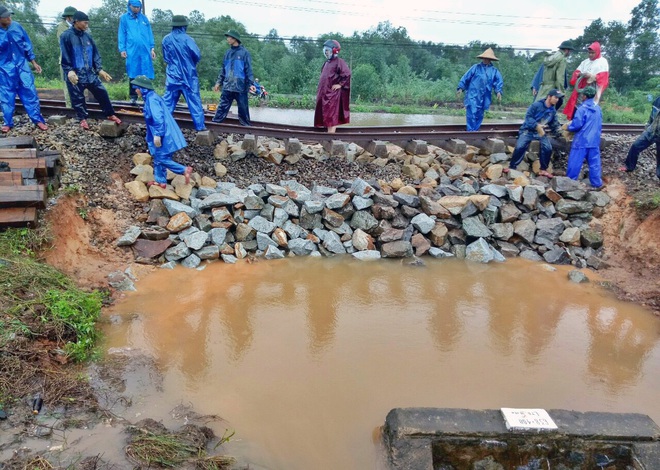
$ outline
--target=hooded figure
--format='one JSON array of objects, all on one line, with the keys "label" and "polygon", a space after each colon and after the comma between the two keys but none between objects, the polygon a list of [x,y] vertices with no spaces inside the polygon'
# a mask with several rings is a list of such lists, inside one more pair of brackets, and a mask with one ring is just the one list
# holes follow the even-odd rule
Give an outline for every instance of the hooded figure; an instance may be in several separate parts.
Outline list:
[{"label": "hooded figure", "polygon": [[131,81],[137,92],[142,98],[144,102],[143,112],[147,129],[146,139],[149,151],[153,158],[155,183],[164,189],[167,184],[166,174],[168,169],[174,173],[184,175],[188,184],[193,170],[172,160],[172,154],[186,147],[187,143],[178,125],[174,119],[165,101],[155,92],[152,80],[145,76],[139,76]]},{"label": "hooded figure", "polygon": [[598,104],[603,93],[607,87],[609,82],[609,65],[606,59],[601,56],[601,47],[598,42],[594,42],[588,48],[589,58],[584,60],[574,72],[569,82],[574,88],[563,112],[571,120],[577,106],[579,106],[579,97],[583,89],[590,85],[595,87],[596,93],[593,103]]},{"label": "hooded figure", "polygon": [[568,131],[575,132],[568,160],[566,176],[577,181],[583,163],[586,157],[589,167],[589,178],[591,186],[599,189],[603,184],[601,176],[600,141],[602,126],[602,113],[600,107],[595,102],[596,89],[590,85],[581,92],[585,100],[575,113],[573,120],[566,125]]},{"label": "hooded figure", "polygon": [[[568,80],[566,74],[566,68],[567,58],[574,49],[570,41],[563,41],[556,52],[550,54],[545,58],[541,67],[542,69],[541,81],[539,85],[537,97],[543,99],[551,89],[556,89],[564,93],[568,85]],[[558,110],[561,106],[562,102],[561,99],[557,106]]]},{"label": "hooded figure", "polygon": [[[140,0],[128,0],[127,8],[127,12],[120,17],[118,33],[118,48],[121,55],[126,61],[126,69],[129,81],[140,75],[144,75],[151,79],[154,78],[153,60],[155,59],[155,44],[151,26],[147,17],[141,12],[142,4]],[[129,85],[129,93],[132,102],[135,102],[137,98],[132,86]]]},{"label": "hooded figure", "polygon": [[314,127],[326,127],[329,133],[334,133],[337,125],[350,123],[350,99],[351,71],[345,61],[337,56],[342,47],[337,40],[327,40],[324,45],[323,51],[327,60],[323,64],[318,84],[314,123]]},{"label": "hooded figure", "polygon": [[186,32],[188,22],[185,16],[175,15],[172,20],[172,32],[164,37],[162,43],[163,57],[167,66],[165,92],[163,97],[170,111],[173,112],[180,97],[183,93],[194,124],[197,131],[205,130],[204,111],[201,99],[199,81],[196,67],[200,60],[201,54],[199,49],[195,42]]},{"label": "hooded figure", "polygon": [[501,73],[491,62],[500,60],[494,54],[493,49],[489,48],[486,51],[477,57],[483,59],[481,63],[473,65],[463,76],[458,84],[457,91],[458,96],[465,90],[464,104],[466,111],[467,131],[478,131],[483,120],[484,114],[489,108],[491,103],[493,89],[497,96],[498,100],[501,100],[503,85],[503,79]]},{"label": "hooded figure", "polygon": [[0,101],[4,118],[4,124],[0,130],[5,134],[14,126],[13,117],[15,109],[15,97],[19,97],[30,119],[42,130],[48,129],[40,112],[40,104],[34,81],[34,77],[29,65],[31,63],[37,73],[41,73],[42,69],[36,61],[31,42],[25,30],[19,23],[12,21],[11,16],[13,12],[4,6],[0,4]]}]

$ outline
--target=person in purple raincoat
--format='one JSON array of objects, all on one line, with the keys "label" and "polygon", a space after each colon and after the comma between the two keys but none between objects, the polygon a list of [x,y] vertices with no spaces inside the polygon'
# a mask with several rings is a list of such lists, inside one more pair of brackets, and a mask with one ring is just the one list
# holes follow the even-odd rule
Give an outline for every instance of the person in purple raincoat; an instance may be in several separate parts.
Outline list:
[{"label": "person in purple raincoat", "polygon": [[345,61],[337,56],[342,47],[337,40],[329,40],[324,43],[323,52],[327,60],[323,65],[319,81],[314,121],[314,127],[325,127],[329,133],[335,133],[337,125],[350,123],[350,88],[351,72]]}]

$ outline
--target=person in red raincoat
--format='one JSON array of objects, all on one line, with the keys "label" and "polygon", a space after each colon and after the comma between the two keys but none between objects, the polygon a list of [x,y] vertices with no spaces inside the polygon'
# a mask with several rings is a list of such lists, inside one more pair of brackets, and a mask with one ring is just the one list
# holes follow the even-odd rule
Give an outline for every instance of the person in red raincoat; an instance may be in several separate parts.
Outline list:
[{"label": "person in red raincoat", "polygon": [[590,85],[596,87],[596,94],[593,100],[595,104],[598,104],[604,91],[607,87],[609,82],[609,65],[606,59],[601,56],[601,47],[599,42],[594,42],[587,48],[588,56],[574,72],[571,78],[570,83],[574,88],[563,112],[567,116],[569,120],[572,119],[576,109],[579,104],[578,99],[583,90]]},{"label": "person in red raincoat", "polygon": [[338,124],[346,124],[350,122],[350,111],[349,107],[350,97],[350,86],[351,72],[345,61],[337,56],[342,47],[337,40],[329,40],[324,43],[323,51],[327,60],[323,65],[319,81],[314,121],[314,126],[327,128],[328,133],[334,133]]}]

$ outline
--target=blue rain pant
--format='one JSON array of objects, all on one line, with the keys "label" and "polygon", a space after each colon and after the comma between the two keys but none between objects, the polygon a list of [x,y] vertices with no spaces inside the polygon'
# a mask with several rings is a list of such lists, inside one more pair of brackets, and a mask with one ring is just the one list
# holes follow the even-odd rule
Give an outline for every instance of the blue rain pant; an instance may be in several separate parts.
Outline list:
[{"label": "blue rain pant", "polygon": [[213,122],[220,123],[226,118],[233,101],[236,100],[238,109],[239,121],[242,126],[251,126],[248,103],[248,97],[247,93],[233,92],[223,90],[221,96],[220,102],[216,112],[212,120]]},{"label": "blue rain pant", "polygon": [[80,81],[74,86],[67,78],[66,82],[71,100],[72,108],[75,110],[78,120],[86,120],[88,115],[84,93],[87,89],[94,96],[101,106],[104,114],[108,116],[115,114],[114,109],[109,98],[107,91],[97,76],[95,76],[90,83]]},{"label": "blue rain pant", "polygon": [[534,140],[539,140],[540,144],[540,155],[539,155],[541,170],[547,170],[549,165],[552,152],[552,146],[548,137],[546,135],[540,137],[538,133],[529,131],[521,131],[517,140],[516,146],[513,152],[509,167],[511,169],[516,169],[519,164],[521,163],[530,144]]},{"label": "blue rain pant", "polygon": [[469,103],[466,107],[466,127],[467,131],[477,131],[479,130],[484,118],[485,111],[484,107],[473,103]]},{"label": "blue rain pant", "polygon": [[600,153],[600,149],[597,147],[593,147],[589,148],[572,148],[569,155],[566,176],[574,180],[577,180],[581,169],[585,159],[587,160],[589,169],[589,180],[592,187],[597,188],[601,187],[603,185]]},{"label": "blue rain pant", "polygon": [[646,129],[633,143],[628,153],[625,163],[627,171],[634,171],[637,165],[639,154],[655,143],[656,147],[656,176],[660,179],[660,136],[654,136],[650,130],[651,129]]},{"label": "blue rain pant", "polygon": [[157,183],[167,183],[166,175],[168,169],[174,173],[183,175],[187,167],[176,162],[172,158],[173,153],[160,155],[153,155],[154,173],[154,178]]},{"label": "blue rain pant", "polygon": [[173,112],[180,97],[183,94],[196,130],[198,131],[203,130],[206,128],[204,121],[204,110],[199,91],[196,92],[183,85],[166,85],[166,89],[163,97],[170,112]]},{"label": "blue rain pant", "polygon": [[0,97],[5,126],[14,127],[14,123],[13,118],[15,110],[15,99],[17,95],[20,99],[29,117],[33,123],[45,123],[45,119],[41,116],[39,99],[34,82],[34,77],[30,70],[21,70],[18,74],[18,80],[0,91]]}]

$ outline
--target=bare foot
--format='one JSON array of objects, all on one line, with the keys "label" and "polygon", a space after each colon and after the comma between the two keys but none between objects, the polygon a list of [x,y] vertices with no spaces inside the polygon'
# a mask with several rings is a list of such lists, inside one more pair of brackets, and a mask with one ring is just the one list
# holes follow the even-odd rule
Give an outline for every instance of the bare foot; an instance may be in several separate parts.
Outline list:
[{"label": "bare foot", "polygon": [[192,167],[188,166],[185,170],[184,172],[185,180],[185,184],[189,184],[190,182],[190,178],[192,174],[193,170]]}]

